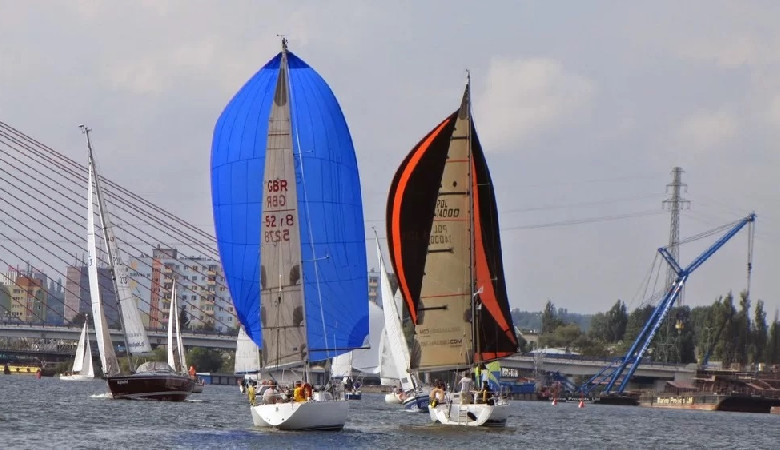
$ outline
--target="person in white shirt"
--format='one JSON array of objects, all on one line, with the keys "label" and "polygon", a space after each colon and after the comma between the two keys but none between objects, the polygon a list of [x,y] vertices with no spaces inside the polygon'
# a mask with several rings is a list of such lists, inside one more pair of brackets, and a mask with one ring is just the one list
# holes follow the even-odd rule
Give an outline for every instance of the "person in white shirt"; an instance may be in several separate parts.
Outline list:
[{"label": "person in white shirt", "polygon": [[263,394],[263,403],[266,404],[272,404],[276,403],[276,395],[277,393],[273,385],[272,385],[267,388]]},{"label": "person in white shirt", "polygon": [[470,403],[471,392],[473,385],[473,380],[469,377],[467,372],[464,372],[463,376],[460,381],[460,385],[461,387],[460,391],[461,395],[461,403],[464,404]]}]

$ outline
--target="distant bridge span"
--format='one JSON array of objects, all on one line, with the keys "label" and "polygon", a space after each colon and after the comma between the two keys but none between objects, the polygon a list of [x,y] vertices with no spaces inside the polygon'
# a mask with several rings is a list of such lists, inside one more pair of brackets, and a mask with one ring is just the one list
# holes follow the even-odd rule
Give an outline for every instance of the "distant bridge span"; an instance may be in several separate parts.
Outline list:
[{"label": "distant bridge span", "polygon": [[[529,370],[538,369],[547,372],[558,372],[569,377],[574,376],[591,377],[612,361],[612,358],[591,358],[568,355],[523,356],[515,355],[501,360],[501,367]],[[695,369],[687,365],[643,361],[639,366],[633,378],[642,378],[657,381],[689,379],[694,375]]]},{"label": "distant bridge span", "polygon": [[[0,324],[0,338],[18,338],[39,339],[73,341],[78,341],[82,328],[78,327],[19,324]],[[236,350],[236,336],[205,332],[182,332],[182,338],[184,346],[192,346],[230,350]],[[148,337],[153,347],[167,344],[167,330],[147,330]],[[122,332],[117,329],[110,329],[109,331],[112,341],[116,344],[125,344]],[[87,331],[94,341],[94,328]]]}]

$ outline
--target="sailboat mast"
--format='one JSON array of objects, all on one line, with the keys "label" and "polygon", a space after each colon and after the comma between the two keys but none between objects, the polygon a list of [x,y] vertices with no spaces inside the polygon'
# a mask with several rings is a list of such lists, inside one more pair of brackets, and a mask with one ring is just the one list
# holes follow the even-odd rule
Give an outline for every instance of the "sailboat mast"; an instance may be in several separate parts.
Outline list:
[{"label": "sailboat mast", "polygon": [[471,325],[473,348],[472,361],[476,363],[476,358],[480,353],[480,347],[478,325],[479,314],[476,307],[475,301],[476,293],[475,289],[474,264],[474,251],[475,241],[474,218],[474,164],[472,146],[472,136],[471,129],[472,125],[471,116],[470,85],[470,71],[466,69],[466,94],[465,103],[467,118],[467,136],[468,148],[467,153],[468,157],[469,203],[469,263],[470,281]]},{"label": "sailboat mast", "polygon": [[[105,209],[99,178],[97,172],[91,144],[90,135],[91,129],[83,124],[79,126],[86,137],[88,152],[88,163],[94,176],[95,192],[98,202],[99,213],[104,240],[107,234],[107,227],[104,213]],[[113,285],[117,303],[117,311],[120,311],[119,317],[126,354],[128,361],[128,368],[131,373],[134,372],[133,368],[132,357],[130,353],[127,337],[125,332],[124,319],[121,313],[121,306],[119,296],[116,273],[114,269],[114,256],[110,245],[106,245],[106,249],[110,263],[112,283]]]}]

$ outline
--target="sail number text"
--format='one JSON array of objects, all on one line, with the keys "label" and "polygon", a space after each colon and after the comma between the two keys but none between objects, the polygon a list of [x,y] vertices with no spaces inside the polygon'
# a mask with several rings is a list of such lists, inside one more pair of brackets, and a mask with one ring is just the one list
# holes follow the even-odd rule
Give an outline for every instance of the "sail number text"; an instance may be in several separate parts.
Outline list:
[{"label": "sail number text", "polygon": [[290,229],[295,223],[293,214],[287,214],[280,216],[271,213],[265,215],[265,223],[264,242],[271,242],[290,241]]},{"label": "sail number text", "polygon": [[269,243],[275,243],[290,240],[290,230],[295,224],[296,220],[294,214],[285,212],[290,210],[279,211],[287,206],[286,196],[289,184],[286,179],[274,179],[266,181],[266,196],[265,207],[267,212],[264,216],[264,242]]},{"label": "sail number text", "polygon": [[448,207],[446,200],[439,198],[436,202],[435,217],[455,218],[459,217],[460,213],[460,208],[456,208]]},{"label": "sail number text", "polygon": [[287,205],[285,192],[288,192],[288,184],[287,180],[281,179],[275,179],[273,180],[267,180],[266,186],[268,195],[266,197],[266,208],[282,208]]}]

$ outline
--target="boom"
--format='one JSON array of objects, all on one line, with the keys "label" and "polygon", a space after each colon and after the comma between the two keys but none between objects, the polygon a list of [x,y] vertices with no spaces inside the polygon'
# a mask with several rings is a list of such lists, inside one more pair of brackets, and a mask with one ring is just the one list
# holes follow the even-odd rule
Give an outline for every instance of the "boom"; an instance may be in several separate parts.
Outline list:
[{"label": "boom", "polygon": [[689,276],[738,232],[746,225],[755,221],[755,214],[751,213],[739,221],[720,238],[683,269],[674,258],[666,247],[659,248],[659,252],[676,273],[676,278],[663,298],[653,311],[649,319],[624,357],[613,362],[581,386],[579,390],[584,393],[590,393],[595,387],[607,383],[603,393],[609,394],[616,385],[618,385],[617,392],[622,394],[630,379],[636,370],[658,329],[673,305]]}]

